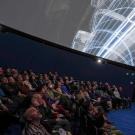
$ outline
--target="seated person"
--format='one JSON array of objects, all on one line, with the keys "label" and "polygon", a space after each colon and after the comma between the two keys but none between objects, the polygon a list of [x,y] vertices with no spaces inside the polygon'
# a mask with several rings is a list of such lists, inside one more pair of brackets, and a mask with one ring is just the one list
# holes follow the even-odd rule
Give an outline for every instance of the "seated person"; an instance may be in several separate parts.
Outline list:
[{"label": "seated person", "polygon": [[42,115],[42,121],[43,125],[48,126],[47,128],[49,132],[51,130],[49,129],[54,129],[56,130],[60,128],[62,128],[67,131],[67,133],[71,134],[70,133],[70,124],[68,120],[66,119],[65,119],[64,115],[60,114],[60,113],[53,110],[49,107],[47,105],[45,101],[43,100],[41,95],[39,94],[34,94],[31,101],[33,107],[37,108],[40,112]]},{"label": "seated person", "polygon": [[[116,129],[116,127],[115,127],[110,123],[105,115],[105,114],[102,108],[101,107],[97,107],[92,105],[92,106],[89,107],[88,116],[89,116],[88,119],[88,124],[93,125],[93,127],[94,127],[99,130],[98,131],[100,134],[101,132],[107,135],[119,135],[123,134],[119,131],[121,130]],[[90,130],[90,127],[89,128]]]},{"label": "seated person", "polygon": [[25,135],[50,135],[50,133],[48,133],[44,126],[40,123],[41,117],[42,119],[42,114],[35,108],[33,107],[31,107],[27,109],[24,114],[24,117],[27,122],[27,123],[24,129],[22,134]]}]

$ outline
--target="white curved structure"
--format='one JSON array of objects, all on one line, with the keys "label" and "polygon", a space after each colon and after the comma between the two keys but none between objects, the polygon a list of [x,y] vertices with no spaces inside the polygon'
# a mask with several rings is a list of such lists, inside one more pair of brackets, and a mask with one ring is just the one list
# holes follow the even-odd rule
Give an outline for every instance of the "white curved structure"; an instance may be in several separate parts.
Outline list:
[{"label": "white curved structure", "polygon": [[95,8],[95,12],[93,16],[92,23],[92,28],[91,33],[93,33],[89,35],[94,35],[92,38],[90,37],[82,51],[88,53],[102,57],[108,59],[126,64],[133,66],[135,66],[135,0],[92,0],[91,3],[94,8]]}]

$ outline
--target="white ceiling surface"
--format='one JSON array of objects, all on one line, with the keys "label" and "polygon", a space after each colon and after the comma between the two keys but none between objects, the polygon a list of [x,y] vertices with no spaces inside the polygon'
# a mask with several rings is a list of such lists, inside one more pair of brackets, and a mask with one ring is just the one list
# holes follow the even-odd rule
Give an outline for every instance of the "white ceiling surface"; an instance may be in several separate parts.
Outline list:
[{"label": "white ceiling surface", "polygon": [[21,31],[38,37],[47,40],[66,46],[71,45],[71,43],[73,39],[75,34],[79,29],[86,30],[89,28],[89,23],[92,12],[92,8],[90,8],[90,0],[38,0],[0,0],[0,23],[16,29]]}]

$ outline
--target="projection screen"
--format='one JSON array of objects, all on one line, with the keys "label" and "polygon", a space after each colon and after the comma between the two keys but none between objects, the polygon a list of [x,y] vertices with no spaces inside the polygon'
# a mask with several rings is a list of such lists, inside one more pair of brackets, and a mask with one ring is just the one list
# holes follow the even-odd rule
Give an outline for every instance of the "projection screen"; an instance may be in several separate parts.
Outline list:
[{"label": "projection screen", "polygon": [[70,48],[101,57],[122,63],[133,66],[135,66],[135,39],[134,41],[135,35],[135,0],[11,0],[0,0],[0,24],[3,24],[34,36],[38,37],[42,39],[48,40]]}]

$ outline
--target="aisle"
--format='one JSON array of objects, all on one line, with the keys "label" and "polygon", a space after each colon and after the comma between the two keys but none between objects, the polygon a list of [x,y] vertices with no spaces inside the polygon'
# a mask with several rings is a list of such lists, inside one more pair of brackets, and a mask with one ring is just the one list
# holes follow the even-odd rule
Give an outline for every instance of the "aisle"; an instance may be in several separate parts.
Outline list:
[{"label": "aisle", "polygon": [[132,109],[127,109],[123,110],[113,111],[108,114],[108,116],[111,122],[112,121],[118,128],[119,129],[123,132],[123,135],[135,135],[135,103],[132,107]]}]

